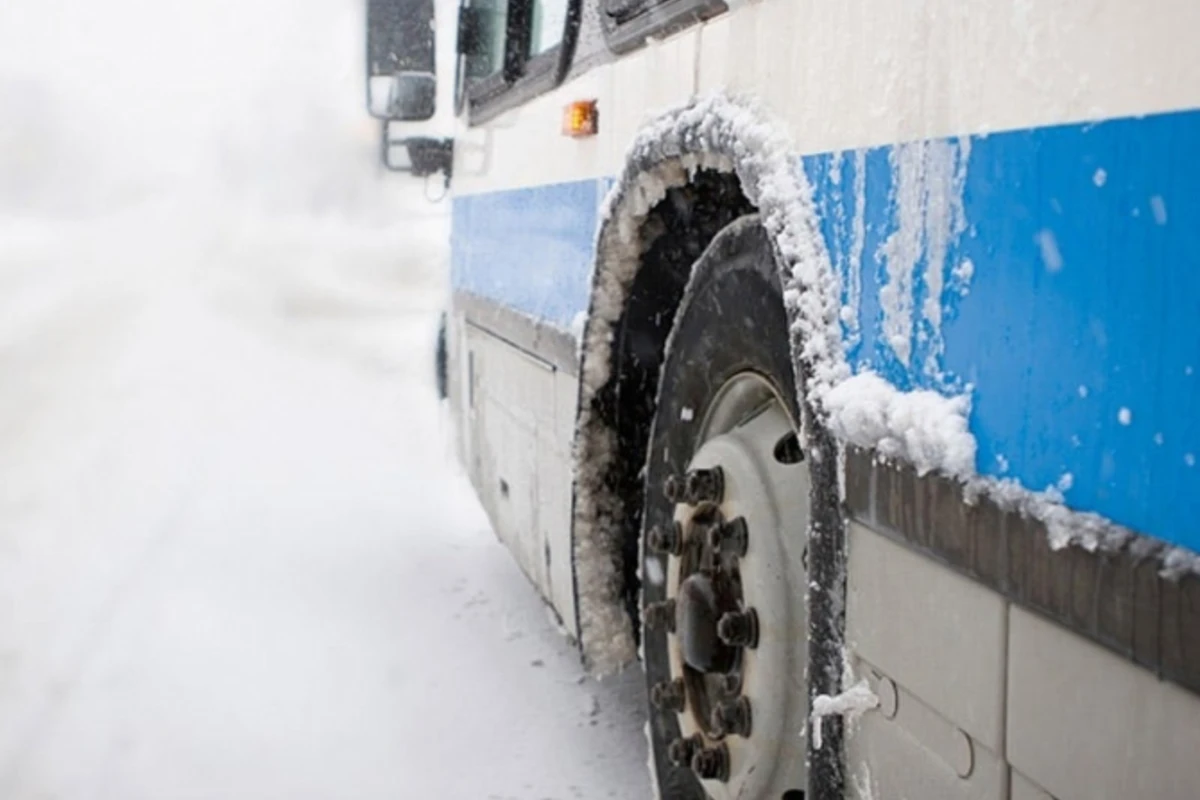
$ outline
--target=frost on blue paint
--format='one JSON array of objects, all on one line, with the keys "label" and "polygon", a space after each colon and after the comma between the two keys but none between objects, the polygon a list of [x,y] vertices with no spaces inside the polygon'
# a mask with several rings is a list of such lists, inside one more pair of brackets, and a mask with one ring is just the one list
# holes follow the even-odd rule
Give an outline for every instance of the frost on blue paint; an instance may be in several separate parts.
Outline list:
[{"label": "frost on blue paint", "polygon": [[580,181],[457,197],[453,201],[451,245],[451,279],[453,287],[507,306],[538,320],[568,331],[576,315],[587,307],[599,206],[610,183],[610,179]]},{"label": "frost on blue paint", "polygon": [[903,390],[925,388],[953,394],[963,391],[961,381],[944,369],[942,324],[956,316],[958,303],[968,290],[974,266],[961,258],[959,243],[966,229],[961,200],[969,154],[969,142],[946,140],[804,158],[803,168],[815,189],[815,198],[831,257],[842,283],[842,322],[847,358],[856,369],[872,369]]},{"label": "frost on blue paint", "polygon": [[[912,351],[898,350],[887,321],[888,245],[904,225],[903,146],[805,158],[802,165],[813,186],[821,227],[842,282],[847,356],[857,370],[871,368],[902,389],[972,390],[971,429],[978,442],[977,467],[980,473],[1015,478],[1031,490],[1066,484],[1066,500],[1071,507],[1097,512],[1129,527],[1200,550],[1200,471],[1188,465],[1187,455],[1200,452],[1200,385],[1189,367],[1200,362],[1200,192],[1200,161],[1192,154],[1200,136],[1200,112],[1020,131],[939,144],[959,147],[958,161],[969,166],[951,191],[960,195],[965,225],[947,243],[940,297],[942,353],[934,353],[937,369],[929,369],[931,350],[941,346],[925,310],[930,247],[920,252],[911,269]],[[861,260],[851,257],[861,239]],[[856,212],[863,230],[856,241]]]}]

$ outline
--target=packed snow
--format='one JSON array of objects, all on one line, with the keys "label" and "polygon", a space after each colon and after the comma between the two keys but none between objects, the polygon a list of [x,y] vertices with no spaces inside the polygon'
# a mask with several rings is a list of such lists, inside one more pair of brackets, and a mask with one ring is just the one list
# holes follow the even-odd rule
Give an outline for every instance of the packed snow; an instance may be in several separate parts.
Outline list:
[{"label": "packed snow", "polygon": [[887,280],[880,289],[879,298],[883,315],[882,330],[886,342],[902,365],[909,366],[913,339],[914,285],[916,264],[921,257],[925,193],[924,188],[924,142],[896,147],[890,154],[892,170],[896,178],[895,194],[896,228],[882,246],[880,256],[886,268]]},{"label": "packed snow", "polygon": [[840,440],[867,448],[874,448],[885,458],[907,460],[921,476],[935,469],[956,477],[967,478],[975,474],[976,441],[966,425],[970,406],[968,396],[946,397],[932,391],[902,392],[873,372],[866,371],[847,379],[832,389],[825,399],[832,431]]},{"label": "packed snow", "polygon": [[966,296],[969,292],[969,286],[974,274],[974,264],[972,260],[968,259],[964,259],[952,270],[952,276],[954,283],[958,285],[958,290],[961,296]]},{"label": "packed snow", "polygon": [[601,682],[583,677],[578,656],[486,522],[450,453],[449,425],[432,386],[436,314],[444,299],[447,219],[410,184],[375,167],[377,129],[363,110],[360,1],[160,4],[155,2],[0,3],[0,437],[0,798],[119,800],[311,798],[649,798],[639,673]]},{"label": "packed snow", "polygon": [[1063,267],[1063,259],[1057,243],[1057,239],[1052,231],[1044,228],[1035,235],[1035,242],[1038,246],[1043,264],[1047,271],[1051,273],[1058,273]]},{"label": "packed snow", "polygon": [[843,313],[842,318],[847,327],[846,346],[852,348],[858,345],[861,340],[862,260],[866,237],[865,213],[866,209],[866,150],[857,149],[854,158],[854,208],[852,222],[852,238],[849,256],[847,295],[848,313]]},{"label": "packed snow", "polygon": [[879,705],[879,698],[871,689],[867,680],[863,678],[836,696],[820,695],[813,698],[811,716],[813,735],[813,744],[816,749],[821,749],[823,742],[823,718],[831,716],[842,716],[849,723]]},{"label": "packed snow", "polygon": [[1168,221],[1168,216],[1167,209],[1164,198],[1160,195],[1154,195],[1150,197],[1150,206],[1156,224],[1160,226],[1166,225]]},{"label": "packed snow", "polygon": [[[894,230],[880,248],[879,255],[885,266],[887,281],[879,291],[884,337],[900,362],[906,366],[910,363],[915,334],[928,337],[929,347],[922,369],[927,376],[940,381],[942,376],[941,361],[944,349],[942,336],[943,292],[947,283],[946,259],[951,249],[967,228],[962,201],[970,155],[970,138],[964,137],[956,141],[936,140],[897,145],[889,154],[894,184]],[[916,328],[916,267],[923,259],[925,264],[924,279],[926,295],[920,309],[921,330]],[[952,271],[950,277],[969,282],[970,274]],[[854,247],[859,247],[856,229]]]}]

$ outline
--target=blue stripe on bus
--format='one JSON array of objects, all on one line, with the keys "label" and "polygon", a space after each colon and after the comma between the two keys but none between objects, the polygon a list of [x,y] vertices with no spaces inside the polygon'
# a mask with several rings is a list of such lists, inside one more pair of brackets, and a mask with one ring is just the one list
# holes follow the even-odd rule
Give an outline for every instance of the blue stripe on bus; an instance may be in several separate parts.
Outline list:
[{"label": "blue stripe on bus", "polygon": [[[864,236],[861,251],[861,337],[853,338],[853,313],[846,327],[851,364],[874,369],[902,388],[972,389],[971,429],[978,441],[977,469],[983,474],[1015,478],[1034,490],[1061,484],[1068,504],[1193,549],[1200,548],[1200,378],[1200,170],[1200,112],[1189,112],[1084,125],[1053,127],[971,138],[968,149],[954,139],[931,144],[965,175],[960,189],[966,229],[948,239],[943,274],[969,260],[974,272],[970,282],[950,279],[941,294],[943,357],[934,352],[939,338],[923,318],[913,328],[909,366],[903,365],[882,331],[881,290],[887,282],[887,242],[898,229],[898,147],[805,159],[829,248],[847,287],[854,240],[854,171],[865,169]],[[924,277],[930,248],[926,246],[914,269],[915,319],[930,288]],[[939,165],[927,149],[925,184]]]},{"label": "blue stripe on bus", "polygon": [[609,178],[539,186],[456,198],[452,201],[451,274],[452,286],[501,303],[541,321],[569,330],[576,315],[587,309],[599,207],[612,182]]},{"label": "blue stripe on bus", "polygon": [[[1134,529],[1200,551],[1200,386],[1200,192],[1200,161],[1193,152],[1200,139],[1200,111],[1046,128],[803,158],[802,167],[812,183],[826,243],[844,282],[846,351],[855,369],[873,368],[900,387],[972,392],[971,429],[979,443],[977,467],[982,474],[1015,478],[1029,488],[1062,487],[1069,506],[1101,514]],[[565,328],[585,308],[599,201],[609,182],[591,180],[455,199],[452,256],[455,288],[466,289]],[[885,302],[889,263],[913,279],[900,295],[912,301],[912,325],[885,330],[885,316],[896,322],[896,302]],[[940,254],[942,284],[934,314],[923,313],[932,288],[926,274],[931,253]],[[858,305],[848,302],[855,263],[862,286]],[[962,225],[956,225],[954,202],[961,197]]]}]

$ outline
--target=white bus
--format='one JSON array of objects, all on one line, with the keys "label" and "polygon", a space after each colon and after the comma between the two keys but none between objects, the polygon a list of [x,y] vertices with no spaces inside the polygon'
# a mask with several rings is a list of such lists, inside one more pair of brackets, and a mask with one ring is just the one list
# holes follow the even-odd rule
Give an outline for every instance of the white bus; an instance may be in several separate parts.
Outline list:
[{"label": "white bus", "polygon": [[[606,674],[638,662],[646,677],[652,777],[665,800],[843,798],[1200,798],[1200,93],[1200,2],[978,0],[475,0],[434,13],[432,0],[371,0],[368,25],[371,59],[368,103],[385,128],[385,160],[448,187],[452,205],[451,284],[438,377],[454,417],[460,457],[497,532],[579,645],[587,669]],[[427,21],[401,34],[389,15],[401,5],[400,17]]]}]

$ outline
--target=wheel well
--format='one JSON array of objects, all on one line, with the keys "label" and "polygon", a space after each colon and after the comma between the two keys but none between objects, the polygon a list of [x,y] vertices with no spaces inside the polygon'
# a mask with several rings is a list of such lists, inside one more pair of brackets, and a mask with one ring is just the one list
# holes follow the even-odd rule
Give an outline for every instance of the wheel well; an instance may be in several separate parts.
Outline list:
[{"label": "wheel well", "polygon": [[666,343],[694,263],[720,230],[737,218],[756,210],[742,191],[738,177],[733,173],[699,170],[688,184],[667,190],[665,197],[647,214],[640,231],[642,241],[648,243],[615,330],[612,377],[597,396],[597,410],[616,433],[620,457],[614,460],[604,483],[622,499],[622,598],[634,628],[635,639],[640,641],[638,560],[642,510],[642,479]]}]

